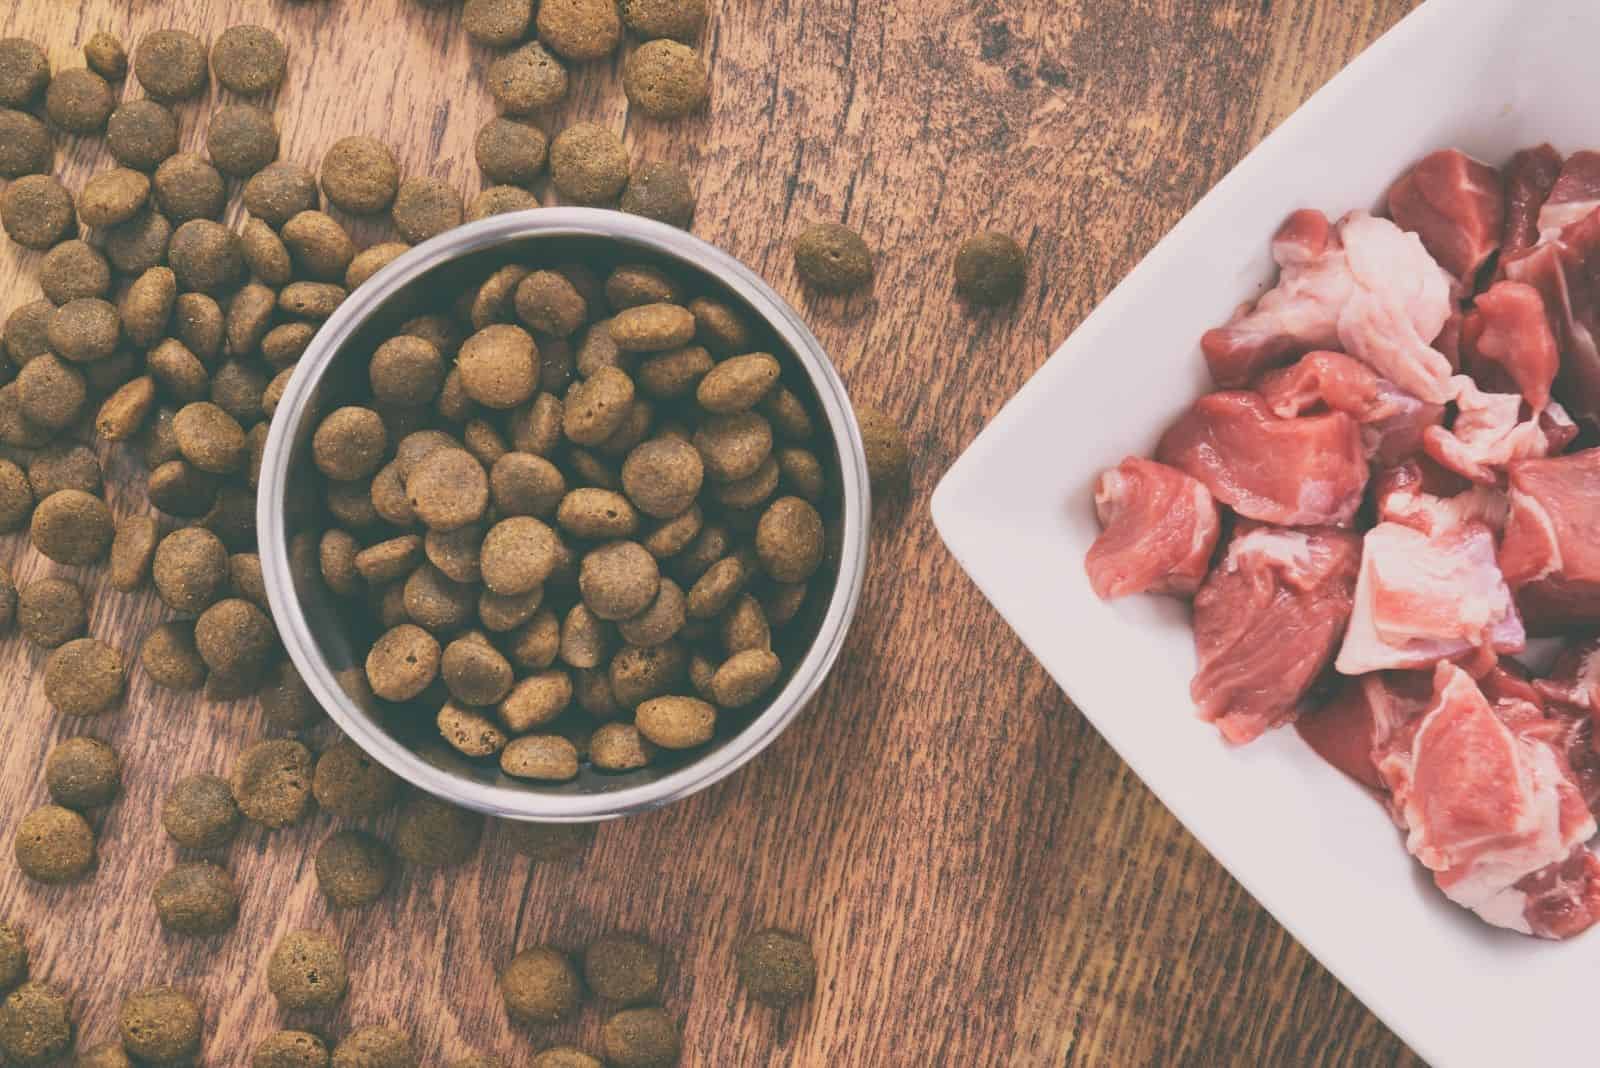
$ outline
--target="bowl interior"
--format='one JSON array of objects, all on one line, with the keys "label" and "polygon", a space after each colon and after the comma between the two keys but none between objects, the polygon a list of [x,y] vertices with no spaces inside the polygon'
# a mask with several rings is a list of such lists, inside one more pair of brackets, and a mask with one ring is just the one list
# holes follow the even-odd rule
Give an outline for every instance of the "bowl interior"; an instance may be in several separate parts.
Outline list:
[{"label": "bowl interior", "polygon": [[[435,768],[467,782],[543,795],[583,795],[621,791],[654,783],[723,749],[767,710],[787,698],[786,687],[840,597],[853,601],[853,589],[840,586],[841,534],[847,504],[838,441],[857,442],[854,426],[840,426],[821,401],[811,375],[765,314],[709,270],[646,241],[578,234],[531,234],[447,260],[410,279],[366,313],[334,355],[298,410],[286,464],[284,517],[293,595],[315,651],[348,697],[351,710]],[[511,262],[534,268],[586,264],[602,279],[616,264],[650,263],[670,273],[691,294],[721,299],[744,315],[756,334],[751,350],[773,352],[783,366],[782,382],[804,402],[816,428],[810,447],[827,471],[827,495],[819,505],[829,537],[823,564],[812,578],[800,615],[774,635],[774,649],[784,664],[783,674],[761,702],[748,709],[720,712],[714,741],[699,749],[680,753],[662,751],[650,766],[622,774],[597,771],[583,761],[578,778],[563,784],[533,783],[503,775],[496,759],[469,760],[441,739],[434,715],[447,694],[438,681],[414,701],[399,705],[375,699],[366,685],[363,666],[367,650],[381,631],[370,598],[348,599],[334,596],[321,578],[316,543],[333,522],[324,502],[326,484],[311,459],[312,431],[327,413],[346,403],[371,404],[366,365],[374,349],[414,316],[450,312],[452,303],[499,268]],[[577,735],[599,724],[575,705],[550,730]],[[547,589],[545,602],[560,617],[576,595]],[[654,425],[670,420],[683,402],[658,403]],[[562,535],[579,558],[589,543]],[[708,507],[707,524],[718,520]]]}]

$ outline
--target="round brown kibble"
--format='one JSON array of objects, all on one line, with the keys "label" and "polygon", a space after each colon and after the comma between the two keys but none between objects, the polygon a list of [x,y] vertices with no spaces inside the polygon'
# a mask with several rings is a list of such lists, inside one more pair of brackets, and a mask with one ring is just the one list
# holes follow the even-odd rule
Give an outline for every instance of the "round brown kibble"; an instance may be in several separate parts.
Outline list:
[{"label": "round brown kibble", "polygon": [[180,459],[164,463],[151,470],[146,489],[149,500],[157,509],[172,515],[194,518],[206,516],[219,498],[218,477],[200,472]]},{"label": "round brown kibble", "polygon": [[121,441],[129,439],[141,429],[155,402],[156,396],[155,380],[150,375],[142,375],[125,383],[114,391],[103,403],[96,417],[95,430],[100,437],[108,441]]},{"label": "round brown kibble", "polygon": [[225,317],[215,298],[199,293],[182,293],[174,304],[174,323],[175,337],[198,357],[208,362],[212,361],[220,354],[225,335]]},{"label": "round brown kibble", "polygon": [[482,833],[483,817],[429,796],[414,797],[401,811],[395,830],[395,847],[400,856],[411,863],[430,867],[453,866],[466,862],[475,853]]},{"label": "round brown kibble", "polygon": [[489,181],[509,185],[524,185],[533,181],[544,168],[548,153],[548,138],[537,126],[498,116],[481,129],[475,141],[475,156],[480,169]]},{"label": "round brown kibble", "polygon": [[211,850],[221,848],[233,840],[242,818],[228,783],[219,777],[207,774],[197,774],[180,779],[174,785],[163,803],[161,819],[164,830],[182,847],[197,850]]},{"label": "round brown kibble", "polygon": [[713,700],[723,708],[738,708],[752,703],[772,686],[781,671],[781,662],[769,649],[755,648],[736,653],[728,658],[711,677],[708,687]]},{"label": "round brown kibble", "polygon": [[199,613],[213,602],[226,587],[229,575],[227,550],[221,540],[211,531],[197,526],[174,531],[160,541],[152,566],[152,576],[159,595],[169,608],[182,613]]},{"label": "round brown kibble", "polygon": [[202,1039],[202,1017],[199,1007],[190,996],[172,987],[152,987],[138,990],[124,999],[119,1016],[119,1028],[125,1050],[142,1062],[155,1065],[173,1065],[187,1063],[199,1052]]},{"label": "round brown kibble", "polygon": [[123,44],[118,36],[106,31],[97,31],[85,43],[83,48],[88,67],[108,81],[121,81],[129,70],[129,59]]},{"label": "round brown kibble", "polygon": [[558,467],[543,457],[523,452],[509,452],[496,460],[490,473],[491,495],[496,509],[504,516],[527,515],[545,517],[556,511],[566,493],[565,478]]},{"label": "round brown kibble", "polygon": [[322,717],[322,711],[292,662],[286,658],[281,660],[268,672],[266,680],[258,695],[264,717],[270,725],[283,730],[298,730],[313,724]]},{"label": "round brown kibble", "polygon": [[556,782],[568,781],[577,776],[579,763],[578,752],[570,740],[557,735],[528,735],[511,741],[500,754],[500,767],[505,774],[517,778]]},{"label": "round brown kibble", "polygon": [[206,219],[193,219],[180,226],[174,234],[169,252],[169,263],[182,289],[216,294],[229,288],[243,275],[243,260],[237,235],[220,224]]},{"label": "round brown kibble", "polygon": [[17,595],[16,615],[19,627],[25,637],[36,645],[46,648],[54,648],[83,633],[87,623],[87,615],[81,591],[72,582],[59,578],[36,579],[20,589]]},{"label": "round brown kibble", "polygon": [[231,104],[219,108],[212,116],[206,134],[207,151],[214,166],[224,174],[237,178],[245,178],[259,171],[277,158],[279,144],[279,135],[271,113],[260,107],[250,104]]},{"label": "round brown kibble", "polygon": [[538,39],[565,58],[579,62],[598,60],[610,55],[621,42],[622,25],[614,0],[543,0],[539,6],[536,22]]},{"label": "round brown kibble", "polygon": [[141,99],[126,102],[118,106],[109,117],[106,130],[106,144],[113,158],[123,166],[146,172],[155,170],[163,161],[177,153],[179,148],[179,129],[177,119],[171,110],[155,100]]},{"label": "round brown kibble", "polygon": [[252,1068],[329,1068],[330,1061],[329,1051],[322,1039],[308,1032],[291,1030],[279,1030],[270,1035],[255,1048],[250,1063]]},{"label": "round brown kibble", "polygon": [[436,718],[436,725],[445,741],[464,755],[473,758],[481,758],[494,755],[504,748],[508,740],[504,732],[487,715],[447,700],[441,707]]},{"label": "round brown kibble", "polygon": [[344,138],[334,144],[324,156],[321,172],[321,188],[328,200],[341,209],[359,215],[374,214],[386,210],[394,201],[399,185],[399,170],[392,153],[384,144],[371,137],[354,136]]},{"label": "round brown kibble", "polygon": [[677,517],[657,523],[645,536],[641,542],[650,553],[660,559],[676,556],[686,548],[701,531],[704,521],[703,513],[698,505],[692,505]]},{"label": "round brown kibble", "polygon": [[138,171],[127,168],[117,168],[94,175],[85,185],[78,199],[79,218],[88,226],[111,226],[130,220],[144,207],[151,189],[150,179]]},{"label": "round brown kibble", "polygon": [[343,287],[332,283],[293,282],[279,292],[278,307],[287,314],[319,321],[329,318],[348,295]]},{"label": "round brown kibble", "polygon": [[681,1050],[681,1042],[676,1025],[662,1008],[648,1007],[627,1009],[612,1016],[605,1022],[602,1032],[602,1041],[607,1063],[618,1068],[664,1068],[677,1063]]},{"label": "round brown kibble", "polygon": [[71,133],[82,134],[96,133],[104,128],[115,103],[110,87],[104,78],[86,67],[59,71],[51,80],[46,92],[45,111],[51,123]]},{"label": "round brown kibble", "polygon": [[527,593],[546,581],[559,563],[562,551],[559,538],[547,524],[530,516],[515,516],[503,520],[493,526],[485,536],[480,555],[480,564],[483,581],[490,591],[504,595]]},{"label": "round brown kibble", "polygon": [[263,674],[277,647],[277,635],[271,621],[258,606],[241,598],[228,598],[209,606],[196,620],[195,635],[197,649],[210,670],[234,678],[257,678]]},{"label": "round brown kibble", "polygon": [[663,955],[660,948],[636,933],[614,932],[602,936],[587,947],[583,959],[583,975],[588,987],[600,998],[625,1005],[651,1002],[659,996],[663,966]]},{"label": "round brown kibble", "polygon": [[[243,346],[235,346],[230,338],[230,351],[237,355],[246,355],[254,351],[270,326],[270,315],[276,304],[276,295],[268,286],[283,286],[291,280],[293,269],[291,254],[283,239],[269,226],[259,219],[251,218],[245,222],[240,234],[241,255],[249,271],[262,285],[253,288],[264,293],[265,299],[257,299],[251,302],[252,321],[259,321],[259,328]],[[237,298],[229,316],[231,322],[238,304]]]},{"label": "round brown kibble", "polygon": [[686,309],[675,304],[655,303],[621,310],[611,321],[610,331],[612,339],[621,350],[628,352],[660,352],[685,346],[694,337],[695,323],[693,315]]},{"label": "round brown kibble", "polygon": [[565,276],[555,271],[540,270],[530,273],[520,282],[515,292],[515,307],[518,318],[532,330],[561,338],[569,337],[588,319],[588,311],[585,299]]},{"label": "round brown kibble", "polygon": [[820,564],[824,549],[824,533],[821,517],[812,505],[799,497],[784,497],[774,502],[762,515],[756,530],[756,550],[762,564],[773,579],[783,583],[801,582],[810,577]]},{"label": "round brown kibble", "polygon": [[436,569],[453,582],[475,584],[481,581],[480,557],[481,545],[485,528],[480,524],[471,524],[451,531],[429,531],[424,537],[424,552]]},{"label": "round brown kibble", "polygon": [[539,352],[531,335],[517,326],[506,324],[493,324],[475,333],[463,343],[457,357],[461,386],[472,400],[494,409],[509,409],[526,402],[538,387]]},{"label": "round brown kibble", "polygon": [[686,42],[696,40],[706,23],[706,0],[621,0],[621,16],[629,29],[646,39],[669,38]]},{"label": "round brown kibble", "polygon": [[462,704],[481,707],[497,704],[510,690],[515,678],[511,664],[497,649],[479,637],[469,636],[452,641],[444,650],[441,660],[441,675],[451,695]]},{"label": "round brown kibble", "polygon": [[527,670],[541,670],[551,667],[559,650],[560,625],[554,613],[546,608],[536,612],[510,635],[507,652],[517,667]]},{"label": "round brown kibble", "polygon": [[486,79],[489,91],[503,112],[513,116],[525,116],[556,103],[566,95],[570,78],[565,67],[540,41],[532,41],[495,60],[489,67]]},{"label": "round brown kibble", "polygon": [[172,428],[183,458],[199,470],[221,474],[236,470],[243,463],[246,443],[244,431],[237,421],[220,407],[210,402],[196,402],[179,409],[174,418]]},{"label": "round brown kibble", "polygon": [[73,1031],[71,1004],[61,992],[41,982],[26,982],[10,993],[0,1005],[0,1052],[9,1064],[36,1065],[59,1063],[57,1059],[71,1048]]},{"label": "round brown kibble", "polygon": [[228,89],[241,95],[254,96],[268,92],[280,85],[286,70],[287,52],[283,41],[270,30],[257,25],[237,25],[225,30],[212,45],[211,65],[218,82]]},{"label": "round brown kibble", "polygon": [[288,739],[277,739],[254,743],[236,759],[230,782],[235,801],[244,817],[272,828],[281,828],[298,822],[306,813],[311,797],[312,761],[310,752],[302,743]]},{"label": "round brown kibble", "polygon": [[413,624],[403,624],[388,631],[374,644],[366,659],[366,672],[369,683],[377,696],[388,701],[408,701],[418,696],[436,677],[441,653],[437,640],[425,630]]},{"label": "round brown kibble", "polygon": [[242,194],[244,205],[251,215],[273,227],[281,227],[298,213],[317,208],[318,196],[316,178],[308,169],[298,163],[281,161],[269,165],[252,176],[245,184]]},{"label": "round brown kibble", "polygon": [[402,242],[384,242],[367,248],[356,254],[351,260],[344,277],[344,285],[347,290],[353,291],[406,252],[411,247]]},{"label": "round brown kibble", "polygon": [[10,533],[26,526],[33,508],[34,498],[30,482],[21,468],[9,460],[0,460],[0,532]]},{"label": "round brown kibble", "polygon": [[615,723],[606,723],[596,729],[590,740],[590,762],[599,770],[611,772],[624,772],[648,766],[654,758],[655,746],[644,738],[633,724]]},{"label": "round brown kibble", "polygon": [[38,250],[47,249],[63,238],[74,226],[75,216],[72,198],[65,188],[51,176],[32,174],[11,181],[0,195],[0,224],[11,239],[24,247]]},{"label": "round brown kibble", "polygon": [[462,13],[462,27],[476,43],[492,47],[505,47],[516,44],[526,37],[533,20],[534,0],[467,0]]},{"label": "round brown kibble", "polygon": [[894,494],[904,489],[909,479],[910,455],[905,435],[899,424],[879,409],[868,407],[858,407],[855,412],[865,449],[869,480],[873,492],[888,495]]},{"label": "round brown kibble", "polygon": [[693,444],[701,455],[708,475],[721,482],[735,481],[753,475],[772,452],[772,434],[770,424],[760,415],[749,411],[725,415],[715,415],[705,420],[694,432]]},{"label": "round brown kibble", "polygon": [[393,1028],[374,1026],[364,1028],[347,1036],[335,1048],[332,1061],[333,1068],[416,1068],[419,1063],[410,1039],[403,1033]]},{"label": "round brown kibble", "polygon": [[580,601],[569,610],[561,626],[559,653],[562,661],[575,668],[586,669],[598,667],[605,659],[609,642],[606,624],[597,617]]},{"label": "round brown kibble", "polygon": [[200,94],[208,82],[206,47],[199,37],[182,30],[160,30],[145,35],[138,44],[133,62],[133,72],[149,97],[162,101],[184,100]]},{"label": "round brown kibble", "polygon": [[309,210],[298,213],[282,226],[282,238],[295,263],[303,274],[317,280],[328,281],[342,279],[356,254],[355,245],[345,228],[331,216],[321,211]]},{"label": "round brown kibble", "polygon": [[104,299],[82,297],[69,302],[58,309],[50,320],[47,335],[53,354],[75,363],[90,363],[112,356],[120,336],[120,317],[114,306]]},{"label": "round brown kibble", "polygon": [[208,861],[179,863],[155,883],[152,895],[157,913],[164,928],[180,934],[203,936],[218,934],[233,927],[238,915],[239,897],[234,881],[227,871]]},{"label": "round brown kibble", "polygon": [[154,170],[153,191],[157,205],[166,216],[179,223],[200,219],[215,220],[222,214],[226,198],[225,182],[220,172],[207,161],[192,153],[180,153],[165,160]]},{"label": "round brown kibble", "polygon": [[451,531],[475,522],[483,516],[489,500],[489,481],[481,463],[465,449],[447,447],[431,453],[415,464],[405,479],[405,492],[412,511],[430,530]]},{"label": "round brown kibble", "polygon": [[393,224],[403,239],[414,244],[423,242],[461,224],[463,220],[463,205],[460,191],[441,179],[424,177],[407,178],[400,184],[391,211]]},{"label": "round brown kibble", "polygon": [[668,642],[661,645],[647,648],[624,646],[613,658],[606,671],[613,698],[621,708],[636,709],[645,701],[667,694],[682,675],[685,667],[685,652],[676,642]]},{"label": "round brown kibble", "polygon": [[80,566],[95,563],[105,555],[114,533],[114,526],[109,509],[101,499],[80,490],[59,490],[42,500],[34,510],[30,526],[30,540],[35,548],[50,559],[61,564]]},{"label": "round brown kibble", "polygon": [[657,119],[677,119],[694,112],[705,104],[708,94],[707,75],[704,63],[691,47],[673,40],[657,39],[642,44],[629,55],[623,69],[623,89],[630,103],[648,116]]},{"label": "round brown kibble", "polygon": [[392,773],[365,754],[358,746],[346,739],[330,747],[317,759],[312,786],[317,803],[332,814],[347,819],[355,819],[378,816],[392,806],[399,792],[399,781]]},{"label": "round brown kibble", "polygon": [[600,619],[611,620],[626,619],[645,611],[656,598],[660,584],[659,570],[655,558],[635,542],[621,541],[611,543],[592,550],[584,556],[580,569],[579,585],[585,603]]},{"label": "round brown kibble", "polygon": [[558,670],[547,670],[532,674],[518,681],[500,705],[498,711],[501,720],[513,734],[523,733],[545,724],[556,718],[571,702],[573,691],[571,680],[566,672]]},{"label": "round brown kibble", "polygon": [[12,923],[0,922],[0,990],[10,991],[27,978],[28,972],[28,950],[24,940],[24,931],[18,926]]},{"label": "round brown kibble", "polygon": [[35,117],[25,112],[0,107],[0,178],[16,178],[26,175],[48,173],[53,159],[53,148],[48,129]]},{"label": "round brown kibble", "polygon": [[1003,233],[988,231],[970,237],[960,245],[955,261],[956,291],[962,298],[974,304],[985,306],[998,306],[1014,302],[1021,293],[1026,281],[1027,263],[1026,253],[1014,239]]},{"label": "round brown kibble", "polygon": [[21,37],[0,38],[0,106],[19,108],[29,105],[46,89],[50,79],[50,68],[47,56],[36,43]]},{"label": "round brown kibble", "polygon": [[45,763],[45,781],[52,800],[62,807],[81,811],[107,805],[114,799],[120,788],[120,759],[115,749],[101,740],[85,736],[64,740],[51,751]]},{"label": "round brown kibble", "polygon": [[79,414],[87,397],[87,384],[81,373],[50,352],[30,361],[19,373],[16,386],[21,413],[33,426],[46,430],[59,430],[70,424]]},{"label": "round brown kibble", "polygon": [[814,223],[802,232],[794,245],[794,258],[797,271],[802,281],[826,293],[845,293],[861,288],[871,281],[873,274],[871,253],[861,235],[838,223]]},{"label": "round brown kibble", "polygon": [[403,335],[386,340],[375,351],[369,366],[369,377],[375,398],[381,403],[406,406],[424,405],[436,396],[446,373],[443,359],[437,348],[424,339],[407,335]]},{"label": "round brown kibble", "polygon": [[783,1005],[808,995],[814,986],[816,967],[810,945],[799,935],[779,929],[766,929],[747,936],[738,949],[737,968],[740,979],[752,997],[769,1005]]},{"label": "round brown kibble", "polygon": [[14,855],[23,873],[36,881],[48,884],[66,883],[80,878],[90,870],[95,861],[95,838],[92,830],[81,814],[57,805],[44,805],[25,815],[18,824],[14,844]]},{"label": "round brown kibble", "polygon": [[354,830],[342,830],[330,836],[318,849],[315,860],[315,870],[319,887],[331,906],[342,909],[363,907],[376,901],[382,894],[392,876],[394,865],[393,853],[383,841],[365,832]]},{"label": "round brown kibble", "polygon": [[636,709],[636,725],[647,740],[663,748],[675,750],[694,748],[709,742],[715,732],[716,710],[710,703],[694,698],[681,696],[666,696],[645,700]]},{"label": "round brown kibble", "polygon": [[712,413],[727,414],[748,410],[765,398],[776,384],[781,369],[776,359],[767,353],[752,353],[723,360],[698,384],[696,398],[701,407]]},{"label": "round brown kibble", "polygon": [[622,211],[686,229],[692,222],[696,206],[696,198],[689,172],[674,164],[663,162],[650,162],[642,165],[633,171],[619,204]]},{"label": "round brown kibble", "polygon": [[267,983],[282,1011],[325,1011],[336,1005],[348,989],[348,972],[343,954],[337,942],[323,932],[303,930],[289,933],[277,944],[268,962]]},{"label": "round brown kibble", "polygon": [[628,416],[635,394],[633,381],[626,373],[614,367],[603,367],[588,378],[572,386],[567,395],[563,412],[563,430],[568,439],[578,444],[594,446],[604,442],[621,427]]},{"label": "round brown kibble", "polygon": [[352,481],[370,476],[382,463],[388,444],[388,437],[381,417],[373,409],[356,406],[347,406],[335,410],[322,420],[313,436],[313,457],[318,469],[326,476],[337,481]]},{"label": "round brown kibble", "polygon": [[48,328],[56,309],[49,300],[37,300],[20,305],[7,316],[3,331],[3,341],[5,352],[18,367],[49,351]]},{"label": "round brown kibble", "polygon": [[594,123],[578,123],[562,131],[551,144],[549,162],[552,181],[564,198],[579,205],[600,205],[615,201],[629,179],[630,163],[627,151],[619,136]]},{"label": "round brown kibble", "polygon": [[52,652],[45,665],[44,686],[46,698],[59,713],[76,716],[96,716],[118,704],[124,687],[124,666],[121,653],[105,643],[95,638],[79,638],[67,642]]},{"label": "round brown kibble", "polygon": [[102,487],[102,477],[99,463],[93,451],[86,446],[57,443],[40,450],[31,457],[28,464],[28,480],[41,498],[63,489],[74,489],[93,494],[98,493]]},{"label": "round brown kibble", "polygon": [[569,959],[561,952],[551,947],[540,946],[525,949],[518,953],[499,975],[499,986],[508,1014],[515,1022],[525,1025],[546,1025],[556,1023],[576,1013],[581,995],[579,978]]},{"label": "round brown kibble", "polygon": [[168,267],[154,267],[143,273],[131,284],[121,302],[121,320],[130,340],[141,346],[153,346],[165,335],[178,297],[176,276]]},{"label": "round brown kibble", "polygon": [[469,203],[466,214],[466,221],[472,222],[500,214],[534,209],[541,205],[534,194],[522,188],[508,185],[498,185],[485,190],[479,194]]},{"label": "round brown kibble", "polygon": [[670,579],[662,577],[657,595],[648,608],[633,617],[618,622],[618,628],[625,641],[632,645],[643,647],[658,645],[671,639],[683,628],[686,620],[685,596],[681,588]]}]

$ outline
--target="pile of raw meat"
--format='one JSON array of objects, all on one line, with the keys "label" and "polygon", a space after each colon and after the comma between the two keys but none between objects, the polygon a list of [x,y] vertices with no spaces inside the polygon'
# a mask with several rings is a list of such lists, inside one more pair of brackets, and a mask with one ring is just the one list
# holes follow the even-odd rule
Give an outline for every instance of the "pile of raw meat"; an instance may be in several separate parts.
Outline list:
[{"label": "pile of raw meat", "polygon": [[[1153,460],[1131,457],[1099,478],[1094,501],[1104,530],[1085,560],[1090,582],[1103,599],[1148,592],[1191,598],[1199,667],[1191,688],[1199,713],[1236,744],[1291,721],[1316,752],[1385,801],[1409,849],[1451,899],[1499,927],[1560,940],[1600,921],[1600,860],[1589,851],[1600,793],[1594,721],[1600,714],[1600,151],[1561,156],[1545,145],[1519,152],[1499,170],[1451,149],[1418,161],[1387,193],[1387,218],[1356,210],[1334,222],[1314,210],[1293,213],[1273,239],[1277,284],[1200,341],[1218,391],[1200,398],[1162,437]],[[1543,676],[1528,669],[1532,650],[1560,648]]]}]

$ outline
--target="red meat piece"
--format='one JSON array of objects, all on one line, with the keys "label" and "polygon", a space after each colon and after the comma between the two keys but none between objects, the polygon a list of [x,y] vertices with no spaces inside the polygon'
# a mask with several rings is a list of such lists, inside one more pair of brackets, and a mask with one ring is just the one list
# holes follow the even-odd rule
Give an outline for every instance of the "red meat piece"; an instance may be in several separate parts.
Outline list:
[{"label": "red meat piece", "polygon": [[1090,549],[1085,562],[1091,585],[1100,598],[1110,599],[1143,592],[1191,595],[1198,589],[1207,572],[1220,532],[1220,515],[1211,494],[1201,482],[1174,468],[1134,456],[1102,474],[1096,484],[1095,507],[1103,530]]},{"label": "red meat piece", "polygon": [[1391,218],[1405,230],[1416,232],[1439,265],[1469,285],[1479,269],[1499,245],[1503,231],[1504,195],[1499,172],[1455,149],[1444,149],[1427,155],[1391,187],[1387,198]]},{"label": "red meat piece", "polygon": [[1291,366],[1266,372],[1255,386],[1273,413],[1284,419],[1328,409],[1344,412],[1359,422],[1365,454],[1383,464],[1397,463],[1422,449],[1424,430],[1443,421],[1445,406],[1421,402],[1380,377],[1365,364],[1339,352],[1320,351],[1307,354]]},{"label": "red meat piece", "polygon": [[[1552,334],[1562,357],[1553,391],[1574,420],[1600,425],[1600,326],[1590,268],[1579,252],[1588,242],[1569,244],[1559,236],[1503,262],[1506,278],[1533,286],[1541,295]],[[1573,235],[1575,242],[1587,237],[1589,225]]]},{"label": "red meat piece", "polygon": [[1504,391],[1507,382],[1538,412],[1549,402],[1552,386],[1559,368],[1560,355],[1539,291],[1528,284],[1501,280],[1477,297],[1473,308],[1463,320],[1462,343],[1469,353],[1468,370],[1483,388]]},{"label": "red meat piece", "polygon": [[1537,223],[1541,238],[1549,239],[1558,235],[1562,229],[1582,219],[1600,206],[1600,152],[1586,150],[1577,152],[1565,160],[1554,183],[1538,214]]},{"label": "red meat piece", "polygon": [[1502,258],[1536,245],[1539,237],[1539,213],[1555,184],[1562,167],[1562,158],[1549,143],[1516,152],[1504,171],[1505,200],[1504,223],[1501,252]]},{"label": "red meat piece", "polygon": [[1387,749],[1390,738],[1429,709],[1432,702],[1431,675],[1421,672],[1382,672],[1343,680],[1333,699],[1320,708],[1301,715],[1296,721],[1296,731],[1322,758],[1359,783],[1379,792],[1385,788],[1376,763],[1377,756]]},{"label": "red meat piece", "polygon": [[1499,554],[1500,565],[1527,618],[1541,625],[1600,622],[1600,493],[1600,449],[1591,449],[1562,456],[1516,462],[1509,467],[1509,515]]}]

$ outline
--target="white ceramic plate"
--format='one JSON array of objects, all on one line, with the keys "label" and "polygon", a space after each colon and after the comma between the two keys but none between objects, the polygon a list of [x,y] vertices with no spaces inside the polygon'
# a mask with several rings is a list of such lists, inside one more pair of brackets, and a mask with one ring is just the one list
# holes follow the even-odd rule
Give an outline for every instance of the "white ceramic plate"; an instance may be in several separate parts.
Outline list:
[{"label": "white ceramic plate", "polygon": [[1333,217],[1353,207],[1372,207],[1407,164],[1436,147],[1455,146],[1498,165],[1523,146],[1549,140],[1564,152],[1600,145],[1600,0],[1430,0],[1367,50],[1300,109],[1202,200],[1088,318],[959,459],[933,495],[934,522],[959,562],[1090,721],[1196,836],[1277,919],[1416,1051],[1436,1066],[1594,1064],[1590,1021],[1600,978],[1600,929],[1558,945],[1491,929],[1444,899],[1408,855],[1383,810],[1285,729],[1242,749],[1226,748],[1213,728],[1194,718],[1187,687],[1195,662],[1185,608],[1170,599],[1140,596],[1105,605],[1090,590],[1081,561],[1098,531],[1090,497],[1094,476],[1129,453],[1149,454],[1161,432],[1209,383],[1197,340],[1272,281],[1269,238],[1292,209],[1314,206]]}]

